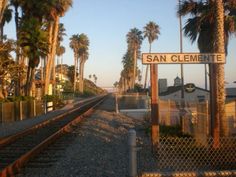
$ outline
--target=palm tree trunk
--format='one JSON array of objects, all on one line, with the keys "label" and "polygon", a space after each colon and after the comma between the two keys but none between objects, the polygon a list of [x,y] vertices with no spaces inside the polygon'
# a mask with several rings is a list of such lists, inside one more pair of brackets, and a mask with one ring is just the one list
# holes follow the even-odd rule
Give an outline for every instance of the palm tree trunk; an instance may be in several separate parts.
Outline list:
[{"label": "palm tree trunk", "polygon": [[53,60],[55,60],[56,50],[57,41],[58,37],[59,21],[59,16],[57,16],[55,21],[53,22],[55,23],[50,23],[49,28],[49,51],[50,51],[47,58],[46,72],[45,85],[45,94],[48,94],[49,92],[49,85],[51,77],[51,71],[53,63]]},{"label": "palm tree trunk", "polygon": [[82,62],[80,62],[79,69],[79,90],[82,94],[83,92],[83,82],[82,84],[83,81],[83,77],[82,79],[83,75],[83,67],[84,63]]},{"label": "palm tree trunk", "polygon": [[[14,5],[15,15],[15,20],[16,36],[16,41],[18,41],[19,37],[19,17],[18,6],[19,8],[18,4],[16,4]],[[21,85],[22,87],[23,83],[22,74],[20,73],[18,73],[19,76],[16,82],[15,91],[15,95],[17,96],[22,94]],[[21,52],[19,44],[17,42],[16,47],[16,63],[20,65],[20,66],[24,66],[23,61],[20,61],[20,56],[21,58],[20,52]]]},{"label": "palm tree trunk", "polygon": [[0,23],[0,42],[4,41],[3,40],[4,31],[4,27],[2,23]]},{"label": "palm tree trunk", "polygon": [[134,66],[133,70],[134,68],[133,73],[133,78],[132,85],[132,89],[134,89],[136,77],[136,73],[137,61],[137,50],[135,46],[133,57],[134,62]]},{"label": "palm tree trunk", "polygon": [[82,77],[81,75],[82,81],[81,79],[82,83],[81,81],[81,89],[83,94],[84,92],[84,69],[85,61],[82,62],[82,68],[81,66],[82,72],[81,70]]},{"label": "palm tree trunk", "polygon": [[[213,68],[212,74],[216,74],[211,76],[212,82],[213,84],[211,88],[212,88],[211,98],[214,98],[213,103],[211,107],[212,117],[214,121],[212,131],[214,141],[213,143],[213,147],[215,148],[219,148],[220,144],[220,136],[221,132],[223,135],[222,123],[224,119],[225,121],[225,105],[224,74],[224,64],[214,64],[212,70]],[[216,21],[215,26],[216,24],[215,33],[216,44],[215,47],[215,52],[220,53],[225,53],[224,44],[224,11],[223,4],[222,0],[218,0],[216,1],[215,2],[216,9],[215,18]]]},{"label": "palm tree trunk", "polygon": [[74,53],[74,76],[73,89],[74,93],[76,90],[76,86],[77,76],[77,72],[78,58],[76,53]]},{"label": "palm tree trunk", "polygon": [[1,23],[4,13],[7,3],[7,0],[1,0],[0,3],[0,21]]},{"label": "palm tree trunk", "polygon": [[48,89],[49,89],[50,76],[52,75],[50,73],[51,69],[51,59],[52,61],[51,56],[52,51],[53,31],[53,22],[50,22],[48,32],[49,30],[49,35],[48,40],[49,38],[48,42],[49,46],[48,45],[49,50],[47,51],[49,51],[45,61],[46,61],[45,72],[44,90],[44,95],[48,95],[49,91]]},{"label": "palm tree trunk", "polygon": [[[149,69],[149,65],[146,65],[146,70],[144,84],[144,89],[146,89],[147,83],[147,78]],[[149,53],[151,53],[151,43],[149,43]]]},{"label": "palm tree trunk", "polygon": [[56,70],[55,72],[56,63],[55,65],[56,61],[55,63],[56,58],[57,57],[53,58],[52,63],[52,78],[53,88],[52,86],[53,90],[53,95],[56,94]]}]

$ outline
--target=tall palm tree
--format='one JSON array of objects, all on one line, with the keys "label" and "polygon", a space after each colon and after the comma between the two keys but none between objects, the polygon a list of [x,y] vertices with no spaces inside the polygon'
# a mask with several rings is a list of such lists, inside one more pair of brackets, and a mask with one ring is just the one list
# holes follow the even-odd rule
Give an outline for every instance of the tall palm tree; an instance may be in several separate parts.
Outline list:
[{"label": "tall palm tree", "polygon": [[[143,34],[144,32],[144,38],[148,38],[149,46],[149,53],[151,53],[151,49],[153,41],[158,39],[158,35],[160,34],[159,26],[154,22],[150,21],[144,28]],[[147,79],[149,64],[148,66],[147,64],[146,69],[144,84],[144,90],[146,87]]]},{"label": "tall palm tree", "polygon": [[[153,64],[152,63],[150,69],[151,87],[151,113],[152,129],[151,127],[152,133],[152,144],[153,146],[157,146],[159,142],[159,117],[158,112],[159,114],[158,107],[158,100],[157,81],[157,73],[158,75],[157,65]],[[159,34],[160,34],[159,27],[156,23],[152,22],[149,22],[144,28],[144,37],[146,37],[148,38],[149,46],[149,52],[151,52],[151,45],[154,40],[157,39]],[[147,65],[146,75],[145,77],[147,77],[147,73],[148,67]],[[145,87],[143,88],[146,88],[146,78],[145,79]]]},{"label": "tall palm tree", "polygon": [[[62,40],[63,42],[63,38],[66,34],[65,31],[64,24],[60,23],[59,26],[57,40],[56,50],[57,62],[58,65],[59,61],[59,57],[63,55],[61,54],[64,54],[65,50],[66,49],[62,46],[61,45]],[[52,68],[53,66],[52,79],[54,84],[53,85],[53,92],[57,91],[56,90],[56,64],[55,59],[53,60],[53,64]]]},{"label": "tall palm tree", "polygon": [[[62,78],[62,67],[63,59],[63,55],[65,52],[65,47],[64,46],[60,46],[57,48],[56,55],[58,56],[58,60],[57,64],[58,66],[60,62],[60,77],[59,79],[61,82]],[[61,57],[61,61],[60,59]]]},{"label": "tall palm tree", "polygon": [[133,69],[134,63],[133,65],[134,61],[132,57],[132,53],[129,51],[128,50],[124,56],[123,55],[122,61],[123,67],[123,71],[121,73],[121,77],[123,78],[124,90],[122,91],[127,91],[127,90],[132,88],[132,83],[133,73],[134,67]]},{"label": "tall palm tree", "polygon": [[64,15],[69,8],[70,7],[72,6],[72,0],[52,0],[54,1],[50,1],[50,4],[49,9],[48,7],[45,9],[48,9],[48,15],[47,19],[49,20],[48,32],[49,34],[48,40],[49,46],[49,52],[47,58],[46,71],[45,86],[44,94],[48,94],[49,82],[51,78],[51,69],[55,60],[56,51],[57,45],[58,36],[59,28],[59,23],[60,17],[64,16]]},{"label": "tall palm tree", "polygon": [[79,42],[79,51],[78,55],[80,63],[79,78],[79,90],[82,94],[84,91],[84,67],[86,60],[87,62],[88,57],[89,53],[88,55],[89,40],[87,36],[88,35],[86,35],[82,33],[82,34],[79,35],[78,44]]},{"label": "tall palm tree", "polygon": [[[213,64],[213,66],[212,77],[214,73],[216,78],[212,79],[214,90],[211,95],[215,100],[215,104],[217,104],[213,107],[216,108],[212,110],[212,114],[214,117],[214,121],[213,134],[214,142],[213,147],[218,148],[219,148],[220,144],[220,139],[219,141],[220,133],[220,125],[223,124],[223,121],[225,117],[225,94],[224,81],[225,83],[224,76],[224,64]],[[215,17],[215,34],[214,32],[216,44],[215,45],[215,52],[219,53],[223,53],[225,52],[224,33],[224,8],[222,0],[219,0],[215,1],[215,10],[216,8]]]},{"label": "tall palm tree", "polygon": [[129,50],[133,53],[133,62],[134,60],[133,65],[134,63],[133,67],[133,69],[134,67],[133,72],[132,89],[134,89],[134,86],[136,78],[136,71],[137,63],[137,59],[139,56],[140,49],[142,42],[143,38],[142,35],[142,31],[141,31],[136,28],[132,28],[134,29],[131,29],[128,33],[126,37],[127,37],[127,41]]},{"label": "tall palm tree", "polygon": [[21,26],[19,35],[20,39],[19,41],[20,45],[23,49],[23,54],[28,58],[28,62],[27,79],[25,89],[25,95],[29,96],[31,90],[35,75],[35,69],[38,65],[40,60],[40,57],[44,57],[47,53],[47,49],[48,45],[46,41],[47,41],[47,34],[44,30],[41,24],[38,20],[38,19],[32,17],[24,20]]},{"label": "tall palm tree", "polygon": [[70,48],[73,50],[74,54],[74,76],[73,81],[74,79],[73,84],[73,90],[75,93],[76,87],[76,80],[77,76],[76,78],[77,72],[77,66],[79,54],[79,46],[78,39],[79,41],[79,36],[77,33],[76,35],[72,35],[72,37],[70,39]]},{"label": "tall palm tree", "polygon": [[[13,6],[14,12],[15,29],[16,33],[16,40],[19,41],[19,30],[20,24],[22,17],[19,16],[19,9],[21,6],[24,0],[10,0],[10,5]],[[23,92],[22,87],[25,79],[24,78],[22,75],[23,74],[19,72],[18,75],[18,80],[16,81],[15,90],[15,94],[18,95],[22,94]],[[19,43],[17,43],[16,46],[16,51],[15,49],[16,57],[16,61],[21,68],[23,69],[24,67],[24,59],[21,53],[22,53],[22,51],[19,45]],[[20,14],[23,15],[23,13]],[[22,9],[23,11],[23,8]]]},{"label": "tall palm tree", "polygon": [[[218,24],[216,16],[216,4],[223,6],[223,24],[223,35],[224,41],[223,39],[224,50],[221,50],[227,54],[227,48],[230,35],[235,32],[236,18],[235,10],[235,6],[236,0],[230,0],[218,1],[212,0],[204,1],[200,1],[184,0],[180,6],[178,13],[183,16],[191,14],[191,18],[188,19],[186,24],[184,28],[184,32],[187,37],[193,42],[197,41],[198,47],[201,53],[210,53],[217,52],[217,46],[219,43],[217,40],[218,36],[215,35],[215,30],[217,30],[216,25]],[[216,94],[220,95],[220,93],[222,94],[220,97],[221,106],[217,103],[218,106],[217,111],[221,111],[217,113],[217,114],[222,115],[221,119],[225,118],[224,117],[224,109],[223,107],[224,103],[223,99],[224,91],[222,83],[224,79],[224,72],[223,65],[217,65],[209,64],[210,78],[211,93],[212,111],[212,121],[216,123],[213,124],[219,128],[213,128],[216,129],[223,130],[222,124],[220,125],[217,117],[214,107],[217,106],[213,104],[220,100],[214,100],[217,98]],[[215,132],[212,132],[212,136],[216,137]],[[221,75],[217,75],[218,74],[219,71]],[[217,93],[213,92],[216,90]]]}]

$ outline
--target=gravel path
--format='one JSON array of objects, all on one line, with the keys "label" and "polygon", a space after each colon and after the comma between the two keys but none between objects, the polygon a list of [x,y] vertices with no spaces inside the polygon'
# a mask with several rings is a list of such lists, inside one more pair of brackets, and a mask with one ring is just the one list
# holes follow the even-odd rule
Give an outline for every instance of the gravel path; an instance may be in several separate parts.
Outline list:
[{"label": "gravel path", "polygon": [[[100,106],[97,109],[94,114],[83,121],[73,133],[75,137],[73,141],[67,147],[64,154],[52,167],[45,169],[24,169],[19,176],[37,176],[60,177],[67,177],[71,176],[80,177],[126,177],[128,174],[128,157],[127,140],[128,130],[132,128],[139,129],[142,127],[143,121],[131,118],[120,114],[116,114],[114,110],[115,107],[114,98],[110,97]],[[143,141],[142,137],[138,137],[138,141]]]}]

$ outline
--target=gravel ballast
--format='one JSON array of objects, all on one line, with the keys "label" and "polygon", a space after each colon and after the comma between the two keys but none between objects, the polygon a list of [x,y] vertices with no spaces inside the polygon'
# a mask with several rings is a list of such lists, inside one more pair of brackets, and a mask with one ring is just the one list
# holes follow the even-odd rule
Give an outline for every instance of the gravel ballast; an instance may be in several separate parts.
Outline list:
[{"label": "gravel ballast", "polygon": [[[26,168],[17,176],[38,176],[59,177],[63,176],[67,177],[71,176],[80,177],[128,177],[128,148],[127,144],[128,138],[128,131],[131,129],[140,129],[143,125],[143,120],[140,120],[125,116],[121,114],[116,114],[114,108],[115,108],[114,97],[110,97],[105,100],[103,104],[98,107],[95,112],[80,123],[73,133],[75,137],[73,141],[69,143],[67,147],[63,153],[62,157],[49,168],[37,169]],[[140,142],[147,138],[143,133],[138,134],[138,141]],[[145,167],[148,164],[142,163]]]}]

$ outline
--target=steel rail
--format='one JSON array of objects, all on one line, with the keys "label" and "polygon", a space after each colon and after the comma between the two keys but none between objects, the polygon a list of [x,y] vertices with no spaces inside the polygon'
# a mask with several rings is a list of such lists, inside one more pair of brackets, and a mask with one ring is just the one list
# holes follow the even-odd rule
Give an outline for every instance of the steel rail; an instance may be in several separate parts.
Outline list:
[{"label": "steel rail", "polygon": [[[82,106],[84,107],[88,106],[90,108],[70,122],[68,123],[57,131],[27,152],[20,157],[16,160],[4,168],[0,173],[0,177],[4,177],[13,176],[24,166],[25,166],[27,162],[40,152],[47,147],[64,134],[71,131],[73,126],[79,122],[85,117],[91,114],[96,106],[97,106],[102,102],[103,102],[106,97],[105,96],[97,98],[94,100],[90,101],[84,105]],[[25,131],[20,135],[23,136],[27,134],[27,133],[31,133],[37,127],[39,128],[43,125],[39,126],[37,126],[37,125],[27,131],[29,132]],[[68,116],[71,113],[76,111],[80,109],[80,107],[69,111],[69,112],[63,114],[63,116]],[[97,103],[91,106],[89,106],[93,103]],[[61,114],[60,116],[57,117],[61,118],[62,116]],[[12,138],[14,139],[17,137],[15,136]],[[10,143],[13,140],[9,140]]]},{"label": "steel rail", "polygon": [[101,96],[99,96],[97,97],[90,98],[79,102],[73,105],[75,106],[69,110],[68,111],[54,117],[50,118],[49,119],[32,126],[33,127],[28,128],[13,135],[6,137],[0,139],[0,148],[9,144],[13,142],[23,136],[28,135],[28,134],[33,132],[54,122],[76,111],[80,109],[82,107],[78,106],[81,104],[88,103],[93,100],[98,98]]}]

